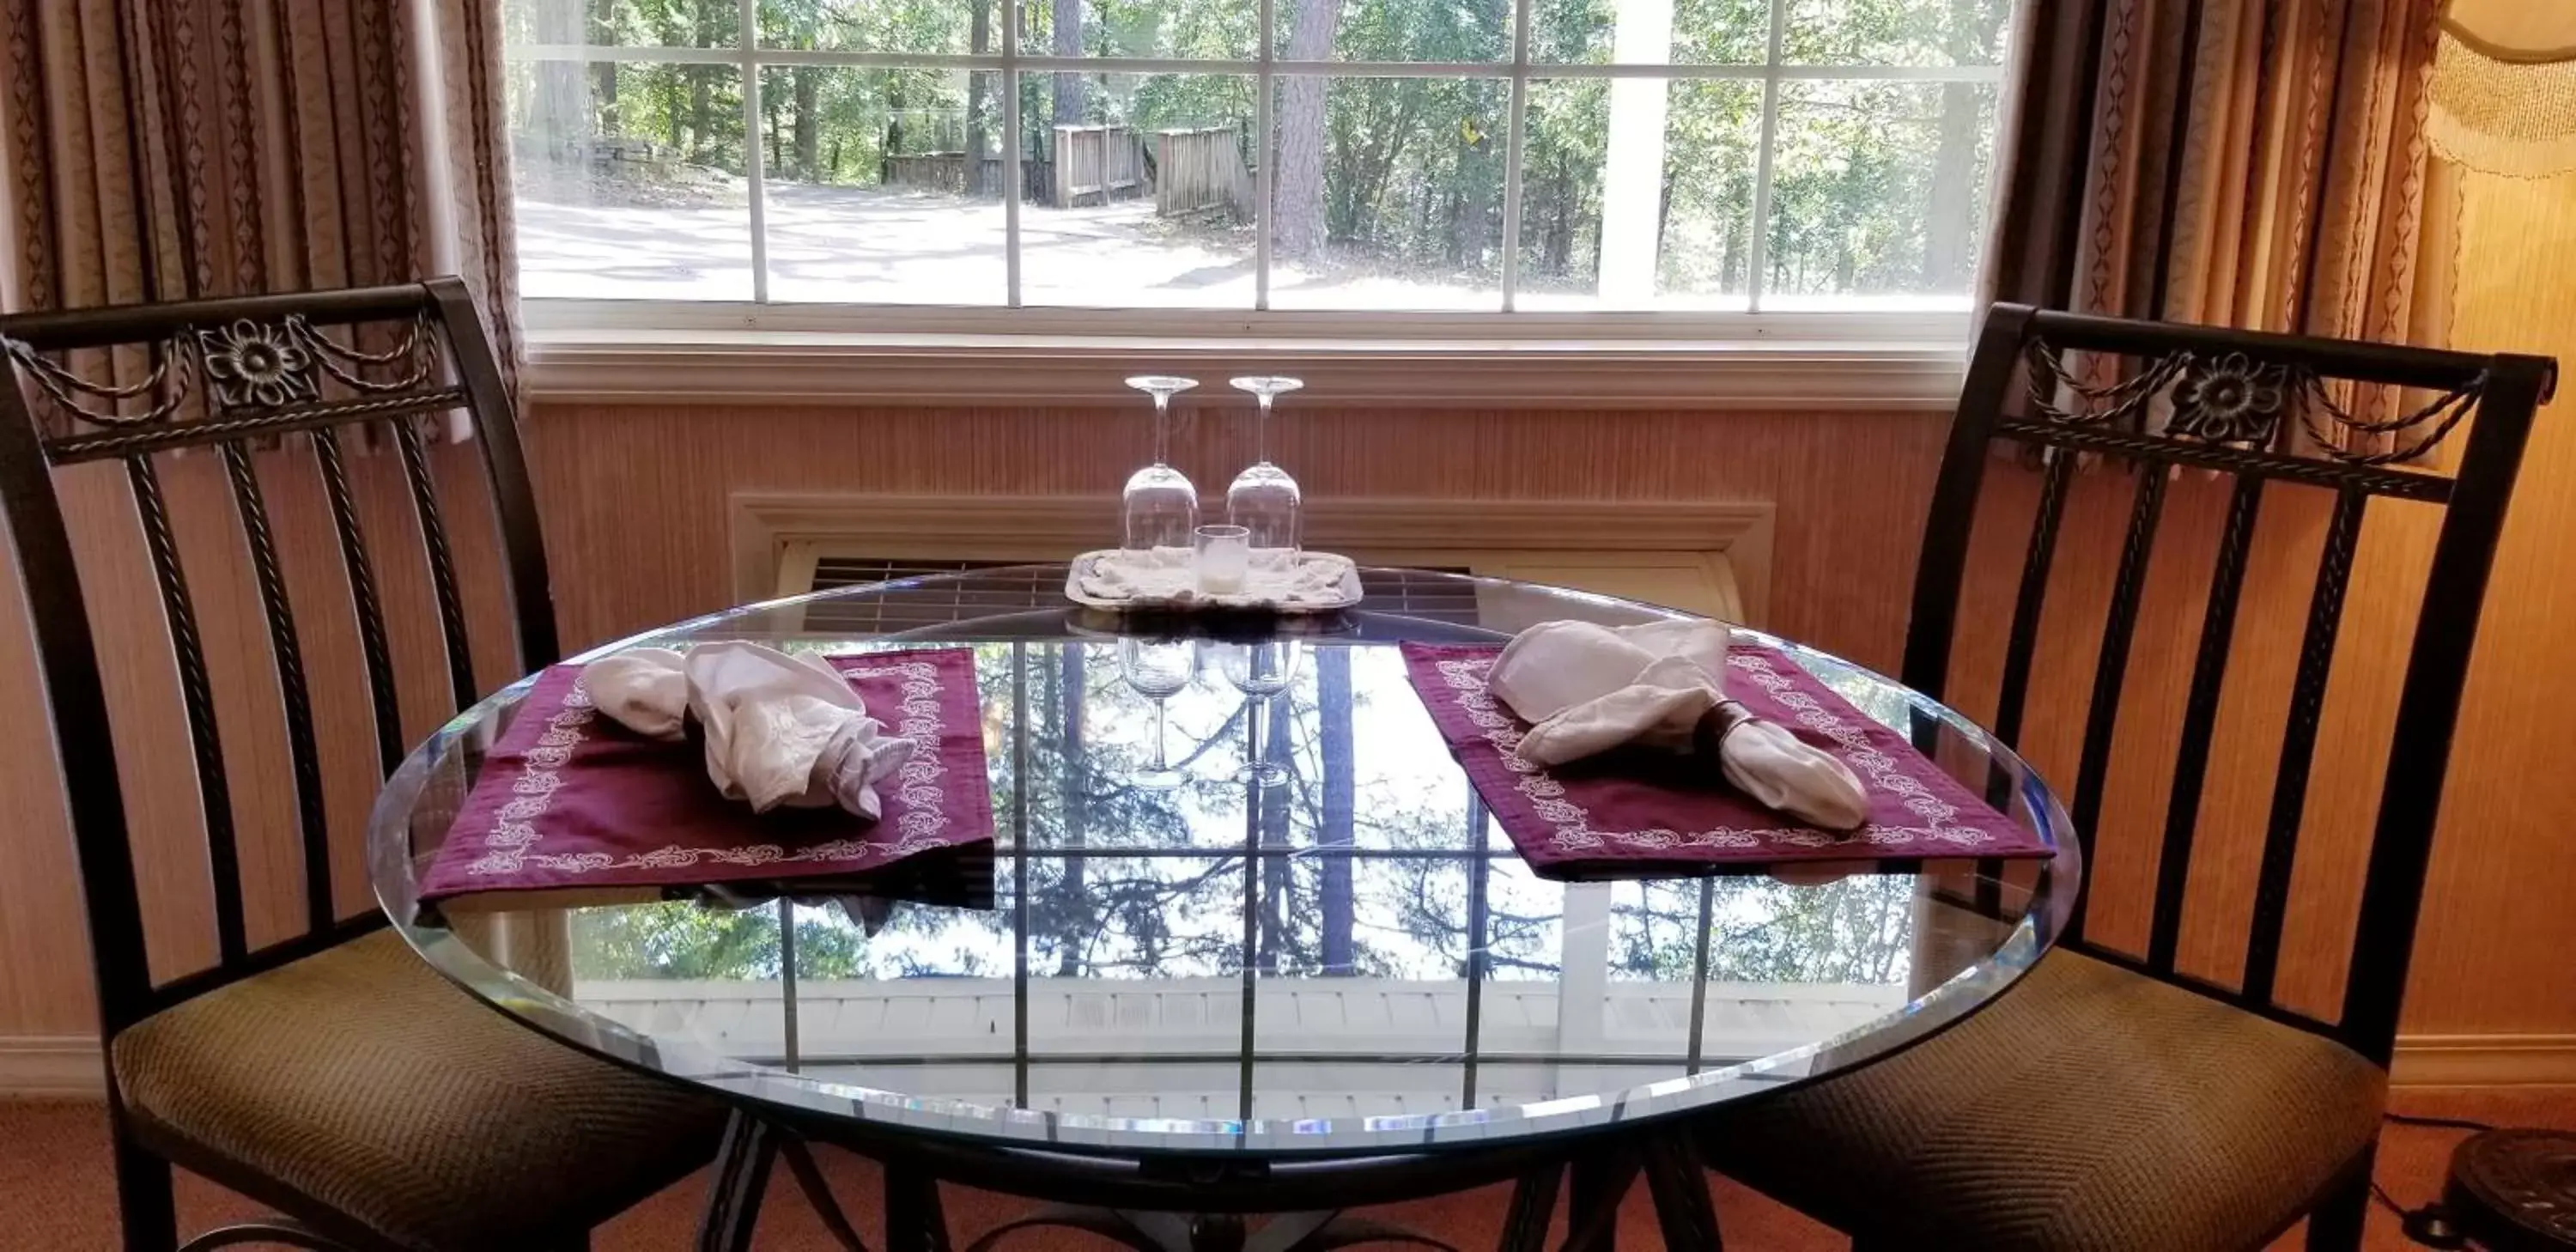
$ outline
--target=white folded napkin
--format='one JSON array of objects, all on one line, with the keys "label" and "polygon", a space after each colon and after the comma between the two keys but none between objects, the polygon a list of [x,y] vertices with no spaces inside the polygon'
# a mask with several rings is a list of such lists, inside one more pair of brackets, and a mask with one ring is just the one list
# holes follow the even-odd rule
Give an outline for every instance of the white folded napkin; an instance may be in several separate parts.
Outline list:
[{"label": "white folded napkin", "polygon": [[1559,765],[1630,743],[1676,751],[1688,751],[1708,718],[1722,773],[1732,785],[1765,806],[1822,829],[1849,830],[1865,823],[1869,804],[1862,783],[1838,759],[1805,743],[1784,727],[1746,715],[1741,705],[1725,699],[1723,679],[1729,631],[1723,625],[1697,620],[1658,622],[1615,628],[1579,621],[1550,621],[1524,629],[1503,651],[1487,678],[1491,693],[1533,726],[1515,750],[1522,759],[1540,767]]},{"label": "white folded napkin", "polygon": [[1097,554],[1085,564],[1079,580],[1084,593],[1105,601],[1191,601],[1205,599],[1234,603],[1264,602],[1285,605],[1341,603],[1346,562],[1329,554],[1302,552],[1287,560],[1287,549],[1254,549],[1241,587],[1236,591],[1211,595],[1199,592],[1192,548],[1162,547],[1149,550],[1110,550]]},{"label": "white folded napkin", "polygon": [[746,642],[703,644],[684,653],[665,649],[635,649],[594,662],[584,668],[583,683],[598,710],[640,735],[678,741],[689,716],[701,724],[709,778],[727,798],[747,801],[756,813],[781,806],[809,808],[835,805],[872,820],[882,815],[876,784],[897,772],[918,748],[913,740],[885,734],[848,682],[825,661]]}]

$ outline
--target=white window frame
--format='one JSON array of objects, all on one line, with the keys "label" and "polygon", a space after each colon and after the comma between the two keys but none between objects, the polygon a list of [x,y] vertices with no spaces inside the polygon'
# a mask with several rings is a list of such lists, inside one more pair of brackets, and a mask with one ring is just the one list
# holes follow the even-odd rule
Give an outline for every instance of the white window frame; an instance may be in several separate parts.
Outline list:
[{"label": "white window frame", "polygon": [[[2002,83],[2003,66],[1783,65],[1788,0],[1770,0],[1765,64],[1536,63],[1529,54],[1533,0],[1513,0],[1513,58],[1494,62],[1293,61],[1275,57],[1275,0],[1258,0],[1258,56],[1244,60],[1022,55],[1019,4],[1004,0],[998,53],[940,54],[800,50],[759,47],[758,0],[739,0],[738,41],[729,49],[514,43],[508,60],[732,65],[741,72],[753,301],[527,299],[531,392],[556,401],[1032,401],[1085,403],[1134,398],[1117,381],[1139,367],[1300,371],[1320,399],[1491,407],[1944,408],[1955,400],[1972,320],[1969,311],[1786,311],[1764,308],[1762,283],[1781,82],[1797,80]],[[1275,83],[1281,76],[1478,78],[1509,81],[1500,308],[1492,311],[1272,310],[1269,152],[1255,169],[1255,308],[1178,310],[1023,305],[1021,277],[1021,163],[1003,160],[1006,303],[974,306],[769,302],[760,69],[786,65],[999,71],[1001,101],[1018,101],[1022,73],[1235,74],[1254,77],[1258,129],[1268,143]],[[1522,161],[1530,84],[1539,79],[1758,80],[1763,88],[1744,310],[1517,311]],[[1004,107],[1002,149],[1023,150],[1021,109]]]}]

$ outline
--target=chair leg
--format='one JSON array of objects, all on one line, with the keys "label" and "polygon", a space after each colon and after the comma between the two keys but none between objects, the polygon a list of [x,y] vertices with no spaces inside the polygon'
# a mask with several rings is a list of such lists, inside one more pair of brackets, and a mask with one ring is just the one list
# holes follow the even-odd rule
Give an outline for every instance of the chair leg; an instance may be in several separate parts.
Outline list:
[{"label": "chair leg", "polygon": [[2376,1148],[2375,1141],[2365,1147],[2359,1157],[2348,1169],[2343,1180],[2335,1186],[2309,1216],[2305,1245],[2309,1252],[2357,1252],[2361,1248],[2370,1203]]},{"label": "chair leg", "polygon": [[168,1162],[131,1138],[120,1115],[111,1112],[111,1129],[123,1244],[128,1252],[170,1252],[179,1244],[172,1169]]}]

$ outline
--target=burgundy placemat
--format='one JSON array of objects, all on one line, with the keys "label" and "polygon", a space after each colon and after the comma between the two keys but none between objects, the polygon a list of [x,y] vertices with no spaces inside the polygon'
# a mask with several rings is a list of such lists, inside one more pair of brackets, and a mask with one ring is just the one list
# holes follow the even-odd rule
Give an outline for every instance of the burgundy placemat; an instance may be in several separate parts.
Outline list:
[{"label": "burgundy placemat", "polygon": [[1811,861],[1978,857],[2037,858],[2056,852],[2040,836],[1992,809],[1887,727],[1859,711],[1777,650],[1738,643],[1728,653],[1727,695],[1842,759],[1869,789],[1871,822],[1855,835],[1839,836],[1804,826],[1760,806],[1727,786],[1706,761],[1650,751],[1615,752],[1547,771],[1528,765],[1513,754],[1526,726],[1487,692],[1487,678],[1500,646],[1402,644],[1409,678],[1489,810],[1532,868],[1576,877],[1587,871],[1671,865],[1727,866]]},{"label": "burgundy placemat", "polygon": [[495,748],[421,884],[422,900],[480,892],[651,887],[862,874],[929,852],[989,853],[993,830],[972,652],[940,647],[827,658],[856,688],[870,714],[922,746],[880,792],[883,816],[873,824],[836,808],[780,810],[761,815],[721,796],[707,776],[701,743],[648,741],[598,714],[579,682],[580,666],[560,665],[542,675]]}]

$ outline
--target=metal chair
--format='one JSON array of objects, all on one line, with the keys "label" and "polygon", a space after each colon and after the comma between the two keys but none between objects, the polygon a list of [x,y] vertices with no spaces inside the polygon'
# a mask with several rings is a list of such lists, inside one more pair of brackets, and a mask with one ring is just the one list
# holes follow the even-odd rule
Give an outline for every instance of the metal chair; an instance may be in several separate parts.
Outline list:
[{"label": "metal chair", "polygon": [[[455,279],[418,285],[0,317],[0,494],[28,600],[67,792],[95,971],[125,1246],[166,1250],[178,1242],[171,1184],[173,1162],[292,1216],[204,1233],[189,1249],[252,1242],[395,1249],[582,1246],[592,1226],[700,1166],[713,1154],[723,1114],[654,1079],[617,1068],[509,1023],[437,977],[367,908],[354,918],[337,913],[307,663],[255,461],[285,457],[321,476],[364,664],[377,758],[389,773],[404,755],[379,571],[353,495],[341,434],[359,427],[390,444],[408,488],[456,707],[476,700],[457,570],[419,421],[461,410],[472,418],[497,519],[523,666],[558,659],[541,535],[509,403],[469,296]],[[202,807],[217,956],[212,967],[156,984],[98,655],[53,470],[108,459],[122,464],[165,616]],[[156,461],[183,448],[220,460],[261,605],[291,763],[303,877],[302,933],[259,947],[247,937],[240,851],[206,655]]]},{"label": "metal chair", "polygon": [[[2063,516],[2080,458],[2133,491],[2083,718],[2071,811],[2090,871],[2152,545],[2178,470],[2232,479],[2181,717],[2142,954],[2091,941],[2079,908],[2063,943],[1993,1006],[1905,1053],[1716,1117],[1697,1137],[1707,1163],[1853,1235],[1856,1248],[2105,1249],[2258,1249],[2307,1218],[2310,1248],[2359,1247],[2386,1084],[2445,770],[2490,565],[2533,415],[2553,387],[2554,362],[2091,317],[1996,305],[1979,336],[1934,496],[1919,565],[1903,679],[1937,698],[1947,685],[1973,517],[2000,440],[2040,460],[2037,507],[2004,649],[1995,728],[2008,743],[2020,735]],[[2440,507],[2441,523],[2405,670],[2338,1014],[2313,1016],[2279,1002],[2283,936],[2328,677],[2365,512],[2382,499]],[[2202,797],[2260,505],[2298,487],[2332,495],[2300,641],[2238,982],[2223,986],[2176,969]],[[2350,412],[2350,384],[2400,388],[2410,410],[2377,421]],[[2454,474],[2417,467],[2474,410]],[[2373,437],[2368,451],[2338,446],[2355,431]],[[2315,447],[2285,451],[2303,429]]]}]

